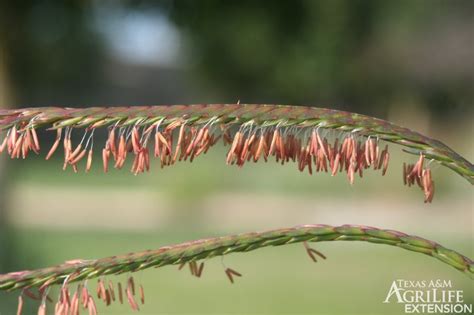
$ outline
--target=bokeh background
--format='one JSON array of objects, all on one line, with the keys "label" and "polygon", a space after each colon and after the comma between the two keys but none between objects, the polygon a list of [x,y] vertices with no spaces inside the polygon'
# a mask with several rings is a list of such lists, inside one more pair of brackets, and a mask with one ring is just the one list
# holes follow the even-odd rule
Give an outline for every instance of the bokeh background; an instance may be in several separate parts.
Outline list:
[{"label": "bokeh background", "polygon": [[[444,141],[472,162],[473,158],[474,1],[295,1],[81,1],[0,1],[0,107],[134,105],[202,103],[268,103],[312,105],[353,111],[387,119]],[[311,223],[362,224],[395,229],[429,238],[473,257],[473,197],[471,184],[448,170],[433,165],[437,191],[433,205],[424,205],[421,191],[402,186],[401,162],[416,160],[392,145],[392,162],[386,177],[371,173],[351,187],[343,176],[300,174],[293,165],[257,164],[240,169],[224,166],[224,148],[216,148],[204,158],[162,170],[155,164],[150,173],[135,177],[125,170],[102,174],[97,163],[91,175],[62,172],[60,160],[46,162],[43,155],[23,162],[0,157],[0,273],[41,267],[76,258],[93,258],[152,248],[197,238]],[[200,280],[172,266],[138,273],[135,278],[146,287],[147,302],[140,313],[146,314],[401,314],[401,305],[382,303],[393,279],[448,279],[463,292],[468,303],[474,302],[472,282],[466,276],[430,258],[394,248],[362,243],[319,243],[315,246],[329,258],[314,265],[307,257],[301,245],[264,249],[256,252],[227,256],[223,262],[245,275],[232,286],[227,282],[220,259],[209,260]],[[0,314],[14,314],[17,295],[1,293]],[[101,314],[130,314],[129,306],[100,308]],[[43,149],[55,135],[42,131]],[[35,314],[35,303],[27,301],[27,313]]]}]

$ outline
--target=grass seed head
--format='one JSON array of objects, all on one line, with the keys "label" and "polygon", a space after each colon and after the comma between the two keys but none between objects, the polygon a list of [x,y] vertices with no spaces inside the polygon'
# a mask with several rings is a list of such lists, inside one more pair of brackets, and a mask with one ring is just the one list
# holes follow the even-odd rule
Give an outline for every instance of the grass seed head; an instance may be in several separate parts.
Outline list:
[{"label": "grass seed head", "polygon": [[[442,143],[409,130],[375,118],[339,111],[317,108],[268,105],[264,106],[235,104],[226,105],[157,106],[130,108],[97,108],[89,109],[47,108],[0,111],[0,127],[6,134],[0,145],[0,152],[6,151],[13,158],[26,158],[31,150],[35,153],[41,151],[36,129],[42,127],[51,127],[56,130],[56,138],[45,159],[49,159],[55,153],[62,139],[64,150],[64,171],[70,166],[74,172],[78,172],[78,164],[85,158],[86,172],[90,171],[93,163],[93,135],[96,128],[106,127],[108,131],[107,141],[102,149],[103,170],[107,172],[111,158],[115,168],[122,169],[129,154],[133,155],[132,173],[136,175],[150,170],[150,145],[154,157],[160,160],[161,167],[171,166],[180,161],[192,161],[197,157],[207,152],[221,136],[225,145],[230,144],[226,159],[227,164],[241,167],[251,161],[258,162],[262,157],[266,161],[272,157],[281,165],[294,161],[301,172],[306,171],[310,174],[328,172],[333,176],[341,172],[345,172],[349,182],[354,183],[357,174],[360,178],[369,167],[386,174],[389,162],[388,146],[380,150],[380,140],[398,143],[408,148],[411,153],[419,153],[419,161],[403,177],[409,186],[415,183],[424,189],[425,202],[430,202],[434,193],[432,179],[423,184],[424,159],[428,158],[452,169],[474,183],[474,166]],[[84,129],[84,134],[80,143],[73,143],[71,136],[73,131]],[[244,119],[240,113],[247,113]]]},{"label": "grass seed head", "polygon": [[[315,262],[318,257],[327,259],[322,253],[310,247],[307,242],[354,240],[390,245],[429,255],[465,273],[474,278],[474,263],[471,259],[431,241],[392,230],[383,230],[368,226],[346,225],[339,226],[319,225],[305,225],[295,227],[276,230],[235,235],[222,238],[204,239],[171,246],[167,246],[156,250],[103,258],[96,260],[72,260],[58,266],[29,271],[14,272],[9,274],[0,275],[0,290],[9,290],[22,289],[21,296],[41,301],[39,311],[43,311],[41,306],[48,301],[53,302],[48,295],[49,288],[58,283],[61,287],[55,309],[55,314],[62,315],[66,312],[77,309],[79,303],[92,314],[97,314],[94,298],[87,291],[87,280],[93,278],[98,278],[97,289],[97,301],[103,301],[106,306],[111,305],[114,301],[115,290],[111,281],[106,281],[101,276],[105,270],[110,275],[138,271],[147,268],[178,264],[182,267],[188,263],[193,276],[200,277],[203,271],[204,263],[197,264],[197,259],[203,259],[235,252],[247,252],[268,246],[279,246],[293,243],[302,242],[309,257]],[[138,310],[138,304],[135,298],[135,280],[130,276],[124,291],[119,281],[117,285],[118,301],[123,305],[123,292],[133,310]],[[230,268],[225,268],[225,273],[230,282],[234,283],[235,278],[242,274]],[[137,298],[144,302],[143,288],[139,285]],[[75,292],[70,292],[70,285],[73,281],[80,283]],[[424,182],[429,179],[429,172],[425,171]],[[30,291],[38,289],[39,295]],[[208,257],[202,254],[207,253]]]}]

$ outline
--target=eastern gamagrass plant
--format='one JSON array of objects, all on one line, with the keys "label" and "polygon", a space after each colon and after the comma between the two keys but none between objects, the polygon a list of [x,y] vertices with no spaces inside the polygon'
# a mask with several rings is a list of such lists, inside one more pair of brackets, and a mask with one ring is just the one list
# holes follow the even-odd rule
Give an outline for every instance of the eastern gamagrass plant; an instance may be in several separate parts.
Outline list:
[{"label": "eastern gamagrass plant", "polygon": [[[94,108],[77,109],[69,108],[28,108],[13,110],[0,110],[0,128],[5,135],[0,145],[0,153],[5,150],[13,158],[26,158],[30,150],[39,154],[40,144],[35,130],[39,128],[55,130],[56,140],[45,158],[50,159],[62,142],[64,153],[63,169],[70,167],[76,172],[80,161],[85,160],[85,168],[88,172],[92,166],[95,129],[103,127],[108,129],[108,137],[102,149],[102,168],[107,172],[109,164],[122,169],[128,155],[133,155],[132,173],[136,174],[149,170],[151,154],[159,159],[162,167],[184,160],[191,160],[204,153],[222,137],[224,143],[230,146],[225,162],[242,166],[249,161],[267,160],[272,157],[282,164],[295,161],[300,171],[337,173],[345,171],[351,184],[356,174],[362,177],[364,170],[372,168],[385,174],[390,157],[387,144],[383,149],[378,148],[381,140],[404,146],[404,151],[420,156],[415,164],[403,165],[403,182],[409,185],[416,184],[423,190],[426,202],[433,201],[434,187],[431,172],[425,160],[434,161],[451,169],[474,185],[474,166],[441,142],[383,120],[357,114],[321,108],[271,105],[215,104],[211,105],[189,105]],[[192,274],[200,277],[204,264],[198,266],[196,261],[234,252],[244,252],[267,246],[304,242],[307,252],[313,260],[323,255],[307,246],[307,242],[338,240],[357,240],[392,245],[430,255],[472,276],[474,272],[474,264],[470,259],[431,241],[393,231],[350,225],[336,227],[321,225],[310,225],[293,228],[197,241],[144,252],[95,260],[75,260],[55,267],[0,275],[0,290],[22,289],[20,308],[23,294],[41,300],[39,312],[45,312],[49,285],[63,284],[55,310],[57,314],[78,314],[80,302],[92,313],[96,312],[95,302],[84,284],[84,280],[99,277],[98,296],[108,304],[116,298],[113,283],[104,283],[104,276],[173,264],[189,264]],[[129,278],[127,286],[123,291],[121,285],[117,288],[120,300],[124,291],[133,309],[138,309],[133,278]],[[73,296],[69,296],[69,285],[76,281],[82,281]],[[231,281],[240,273],[228,268],[225,272]],[[73,132],[82,134],[80,142],[73,144],[71,138]],[[33,287],[38,289],[39,294],[32,292]],[[139,289],[143,301],[143,288]]]}]

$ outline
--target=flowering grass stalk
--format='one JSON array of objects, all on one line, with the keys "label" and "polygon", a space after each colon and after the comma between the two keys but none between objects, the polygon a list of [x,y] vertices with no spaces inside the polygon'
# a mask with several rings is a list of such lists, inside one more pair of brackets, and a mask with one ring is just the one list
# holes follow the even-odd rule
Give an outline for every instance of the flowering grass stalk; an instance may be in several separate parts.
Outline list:
[{"label": "flowering grass stalk", "polygon": [[[108,305],[117,300],[123,303],[124,295],[133,310],[139,310],[138,300],[145,304],[143,287],[140,286],[137,300],[134,278],[130,276],[125,287],[120,284],[116,287],[111,281],[106,282],[106,276],[135,272],[153,267],[162,267],[168,265],[180,265],[179,270],[188,263],[192,275],[198,277],[202,275],[204,262],[196,262],[236,252],[247,252],[269,246],[278,246],[296,243],[304,243],[306,251],[312,260],[316,261],[316,255],[325,259],[324,255],[308,246],[308,242],[343,241],[363,241],[373,243],[390,245],[431,256],[449,265],[474,278],[474,261],[435,242],[393,230],[385,230],[367,226],[349,225],[336,226],[324,225],[304,225],[296,227],[199,240],[147,251],[93,260],[79,260],[69,261],[57,266],[30,271],[23,271],[0,275],[0,290],[22,290],[19,306],[21,308],[23,295],[41,301],[40,310],[44,309],[49,298],[48,289],[53,285],[60,284],[61,288],[55,310],[55,314],[64,314],[57,310],[75,310],[70,314],[79,314],[79,303],[93,314],[97,313],[95,300],[87,287],[87,281],[98,277],[97,298]],[[242,277],[241,273],[226,267],[225,274],[233,284],[235,276]],[[75,281],[79,283],[76,290],[70,289]]]},{"label": "flowering grass stalk", "polygon": [[[431,202],[434,195],[434,184],[428,163],[434,161],[451,169],[474,185],[474,166],[441,142],[383,120],[353,113],[320,108],[272,105],[214,104],[134,107],[100,107],[80,109],[47,107],[10,110],[0,110],[0,130],[5,134],[0,143],[0,153],[5,151],[13,158],[26,158],[30,152],[41,153],[36,129],[41,128],[56,131],[56,139],[46,155],[49,160],[62,144],[64,155],[63,169],[71,168],[77,173],[80,162],[84,160],[86,173],[92,168],[94,145],[94,133],[97,128],[107,128],[108,136],[102,148],[102,167],[106,173],[110,167],[121,169],[129,155],[133,156],[132,172],[136,175],[149,170],[151,156],[160,159],[162,168],[180,161],[192,161],[209,150],[221,138],[229,148],[226,158],[227,164],[241,167],[246,163],[273,158],[280,164],[295,163],[298,169],[309,173],[326,172],[333,175],[344,172],[352,185],[356,175],[362,177],[365,170],[372,168],[386,174],[390,157],[387,145],[381,150],[380,140],[404,146],[404,151],[419,156],[415,164],[403,164],[403,183],[408,186],[417,185],[423,190],[425,202]],[[325,225],[306,225],[293,228],[200,240],[153,250],[93,260],[73,260],[54,267],[16,272],[0,275],[0,291],[21,290],[17,314],[21,314],[24,296],[40,301],[38,315],[46,314],[47,301],[53,302],[48,293],[50,287],[58,284],[62,285],[54,310],[55,315],[79,314],[81,307],[91,314],[97,314],[96,300],[87,287],[87,280],[98,278],[97,299],[108,305],[115,301],[122,303],[125,299],[134,311],[146,302],[142,285],[136,288],[133,277],[129,277],[125,286],[104,280],[106,276],[138,271],[149,268],[170,265],[189,266],[192,275],[199,278],[203,274],[204,263],[198,261],[235,252],[246,252],[268,246],[276,246],[302,242],[309,257],[316,262],[318,258],[326,258],[323,254],[308,246],[309,242],[352,240],[391,245],[432,256],[474,278],[474,263],[469,258],[431,241],[399,232],[364,226],[345,225],[336,227]],[[226,267],[225,273],[231,283],[243,274]],[[72,134],[79,132],[82,136],[80,143],[73,143]],[[73,282],[79,283],[75,290],[70,288]]]},{"label": "flowering grass stalk", "polygon": [[[105,172],[112,166],[118,169],[123,167],[128,155],[133,155],[132,173],[137,174],[150,170],[150,156],[160,159],[162,167],[172,165],[178,161],[192,161],[201,154],[205,154],[221,138],[229,147],[226,159],[227,164],[241,166],[250,161],[268,160],[272,157],[282,164],[294,161],[300,171],[317,172],[328,172],[333,176],[343,171],[352,185],[356,175],[363,176],[363,172],[368,169],[380,170],[383,176],[387,170],[390,156],[387,145],[382,149],[378,146],[381,140],[402,145],[405,151],[420,156],[417,164],[403,166],[403,181],[410,186],[415,183],[423,190],[426,202],[431,202],[434,194],[434,183],[425,159],[435,161],[453,170],[474,184],[474,166],[441,142],[383,120],[353,113],[312,107],[273,105],[214,104],[209,105],[186,105],[131,107],[99,107],[80,109],[47,107],[9,110],[0,110],[0,130],[4,130],[5,135],[0,147],[0,153],[6,150],[12,158],[26,158],[30,150],[38,154],[41,148],[35,130],[42,127],[56,131],[56,140],[46,156],[48,160],[56,151],[62,142],[64,153],[63,169],[70,167],[77,173],[79,161],[85,160],[85,171],[91,170],[93,158],[94,132],[97,128],[104,127],[108,129],[108,138],[102,149],[102,166]],[[80,143],[73,144],[71,138],[72,132],[79,132],[83,135]]]}]

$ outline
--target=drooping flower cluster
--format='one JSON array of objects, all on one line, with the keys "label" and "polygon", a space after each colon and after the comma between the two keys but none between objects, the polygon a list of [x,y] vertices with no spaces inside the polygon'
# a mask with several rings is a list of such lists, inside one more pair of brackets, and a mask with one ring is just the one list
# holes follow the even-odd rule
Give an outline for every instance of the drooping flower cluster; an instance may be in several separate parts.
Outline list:
[{"label": "drooping flower cluster", "polygon": [[8,129],[7,133],[0,145],[0,155],[3,151],[7,150],[8,154],[13,158],[21,158],[25,159],[28,155],[29,151],[32,151],[39,155],[40,147],[38,138],[36,132],[34,128],[22,128],[18,129],[15,125],[12,128]]},{"label": "drooping flower cluster", "polygon": [[[136,125],[121,126],[117,124],[108,127],[108,136],[102,151],[102,165],[105,172],[111,167],[121,170],[130,154],[133,158],[131,172],[136,175],[150,170],[150,156],[160,159],[161,167],[172,165],[179,161],[193,161],[196,157],[206,153],[222,137],[225,145],[231,146],[226,157],[227,164],[241,167],[247,162],[257,162],[262,159],[266,162],[271,158],[282,164],[290,162],[296,163],[299,170],[312,174],[318,172],[327,172],[333,176],[340,172],[345,172],[350,183],[353,184],[356,173],[362,178],[365,169],[381,170],[382,176],[386,173],[390,157],[387,144],[383,150],[379,147],[379,139],[374,137],[364,137],[354,132],[329,132],[318,127],[272,126],[255,126],[252,121],[242,124],[238,130],[234,131],[227,125],[218,122],[218,118],[212,118],[201,124],[193,124],[184,119],[177,119],[165,124],[163,119],[147,125]],[[85,160],[85,171],[89,172],[92,166],[95,127],[92,125],[85,129],[79,143],[73,144],[72,133],[82,129],[69,126],[56,129],[56,138],[46,157],[48,160],[56,152],[62,141],[64,152],[63,170],[70,167],[77,173],[80,161]],[[0,147],[0,154],[5,149],[12,158],[25,158],[31,150],[38,154],[40,147],[35,129],[26,123],[21,126],[14,126],[9,129]],[[431,202],[434,192],[434,188],[429,169],[423,169],[424,156],[420,154],[420,159],[415,165],[404,167],[404,182],[410,185],[416,182],[424,191],[426,202]]]},{"label": "drooping flower cluster", "polygon": [[351,184],[354,182],[354,174],[358,173],[362,178],[364,169],[372,167],[376,170],[381,169],[384,176],[388,166],[389,158],[388,145],[381,152],[376,139],[369,138],[364,142],[357,140],[355,136],[351,134],[344,137],[340,145],[338,136],[331,145],[326,137],[322,137],[316,129],[312,129],[309,135],[298,136],[298,131],[294,132],[288,128],[275,128],[271,131],[267,130],[245,134],[246,132],[238,131],[231,142],[231,147],[227,155],[227,163],[243,166],[246,161],[252,160],[256,162],[262,157],[266,161],[272,156],[283,165],[289,161],[296,162],[300,171],[308,170],[309,174],[316,172],[330,172],[333,177],[338,172],[345,171]]},{"label": "drooping flower cluster", "polygon": [[[87,281],[78,284],[76,290],[70,290],[67,280],[61,287],[54,308],[54,315],[79,315],[83,309],[91,315],[98,315],[96,298],[92,295],[87,287]],[[107,283],[102,277],[98,280],[96,292],[97,300],[102,301],[107,307],[114,302],[124,303],[124,295],[133,311],[139,311],[139,305],[136,298],[137,292],[133,276],[127,279],[127,285],[124,289],[119,281],[116,287],[110,279]],[[37,294],[28,289],[24,289],[19,297],[18,302],[17,315],[21,315],[23,310],[24,302],[24,296],[34,300],[41,301],[38,310],[38,315],[45,315],[49,309],[48,304],[53,302],[48,293],[48,286],[40,287]],[[145,298],[143,286],[139,284],[138,291],[138,297],[141,304],[145,304]]]},{"label": "drooping flower cluster", "polygon": [[425,202],[431,202],[433,198],[434,194],[434,182],[431,175],[431,170],[423,167],[424,161],[423,155],[420,155],[419,160],[414,164],[408,164],[404,163],[403,168],[403,174],[404,184],[410,187],[416,183],[423,191],[425,196]]}]

